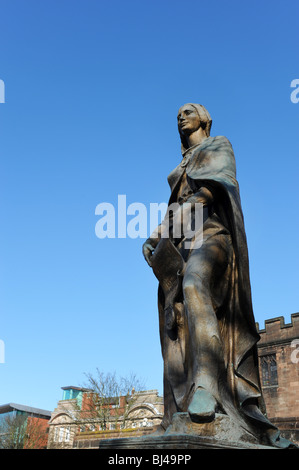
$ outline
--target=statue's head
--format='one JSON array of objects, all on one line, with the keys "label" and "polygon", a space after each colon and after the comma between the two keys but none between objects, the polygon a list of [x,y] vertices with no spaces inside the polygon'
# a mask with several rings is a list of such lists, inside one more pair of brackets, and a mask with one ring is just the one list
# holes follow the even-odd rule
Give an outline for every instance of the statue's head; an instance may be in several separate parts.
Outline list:
[{"label": "statue's head", "polygon": [[212,121],[211,117],[209,113],[203,105],[191,103],[188,103],[179,108],[177,119],[178,119],[178,128],[181,140],[181,145],[182,153],[188,149],[188,145],[186,137],[195,132],[200,128],[202,129],[206,137],[210,137],[210,130],[212,125]]}]

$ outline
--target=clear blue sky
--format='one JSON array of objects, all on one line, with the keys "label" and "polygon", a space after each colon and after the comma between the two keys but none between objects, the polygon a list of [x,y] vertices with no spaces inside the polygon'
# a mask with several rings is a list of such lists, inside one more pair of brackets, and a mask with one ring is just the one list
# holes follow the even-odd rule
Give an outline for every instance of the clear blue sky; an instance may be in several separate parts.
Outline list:
[{"label": "clear blue sky", "polygon": [[157,388],[162,395],[162,370],[156,301],[157,283],[140,250],[145,239],[100,239],[95,236],[96,206],[103,201],[116,204],[118,195],[125,194],[129,203],[167,202],[169,195],[167,176],[180,160],[180,143],[176,125],[177,109],[188,101],[205,105],[213,118],[212,135],[226,135],[234,146],[248,241],[253,302],[256,320],[263,328],[265,319],[283,315],[288,323],[291,315],[299,310],[298,285],[299,252],[298,248],[299,214],[298,176],[299,170],[299,105],[291,102],[291,80],[298,78],[298,0],[239,1],[159,0],[1,0],[0,77],[5,83],[5,103],[0,105],[0,147],[1,151],[0,192],[1,227],[0,234],[0,338],[5,344],[5,363],[0,365],[0,404],[12,402],[53,410],[61,396],[61,386],[84,384],[84,372],[94,372],[96,368],[125,375],[132,371],[145,380],[146,388]]}]

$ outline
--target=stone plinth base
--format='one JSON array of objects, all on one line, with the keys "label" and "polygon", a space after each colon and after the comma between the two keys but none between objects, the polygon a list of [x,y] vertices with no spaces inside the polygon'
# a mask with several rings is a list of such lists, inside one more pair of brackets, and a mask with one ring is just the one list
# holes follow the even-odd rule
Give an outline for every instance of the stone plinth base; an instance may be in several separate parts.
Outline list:
[{"label": "stone plinth base", "polygon": [[102,440],[99,445],[99,449],[108,449],[112,450],[121,449],[151,449],[155,450],[174,449],[273,449],[273,447],[268,447],[266,446],[242,443],[236,443],[207,438],[199,436],[183,435],[179,435],[151,437],[147,436],[143,438],[126,438],[106,440]]},{"label": "stone plinth base", "polygon": [[173,417],[172,425],[162,434],[156,433],[151,435],[139,437],[112,439],[104,439],[99,442],[99,449],[111,449],[109,450],[121,449],[205,449],[273,449],[273,447],[264,446],[259,444],[254,438],[245,431],[232,423],[228,416],[218,414],[213,422],[199,423],[194,423],[191,421],[188,413],[176,413]]}]

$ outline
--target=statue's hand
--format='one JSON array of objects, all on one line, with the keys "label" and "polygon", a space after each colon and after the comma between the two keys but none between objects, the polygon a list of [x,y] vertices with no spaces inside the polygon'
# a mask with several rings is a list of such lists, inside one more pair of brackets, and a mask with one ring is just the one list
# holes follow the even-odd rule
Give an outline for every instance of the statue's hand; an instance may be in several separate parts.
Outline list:
[{"label": "statue's hand", "polygon": [[150,267],[151,267],[151,258],[155,249],[156,244],[150,239],[148,239],[143,245],[142,249],[144,257]]}]

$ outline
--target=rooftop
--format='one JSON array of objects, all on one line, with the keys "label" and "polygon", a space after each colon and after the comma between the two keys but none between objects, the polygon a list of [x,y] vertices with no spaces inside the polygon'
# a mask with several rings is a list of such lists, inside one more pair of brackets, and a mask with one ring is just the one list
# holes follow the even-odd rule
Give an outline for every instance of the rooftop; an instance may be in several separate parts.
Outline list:
[{"label": "rooftop", "polygon": [[90,391],[90,389],[74,386],[65,386],[60,388],[63,390],[75,390],[79,391],[86,392]]},{"label": "rooftop", "polygon": [[37,408],[19,404],[13,403],[9,403],[0,406],[0,414],[10,412],[15,410],[25,412],[29,414],[32,414],[40,416],[51,417],[51,411]]}]

